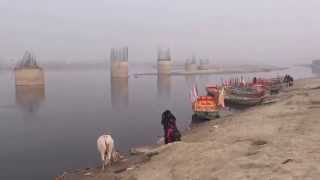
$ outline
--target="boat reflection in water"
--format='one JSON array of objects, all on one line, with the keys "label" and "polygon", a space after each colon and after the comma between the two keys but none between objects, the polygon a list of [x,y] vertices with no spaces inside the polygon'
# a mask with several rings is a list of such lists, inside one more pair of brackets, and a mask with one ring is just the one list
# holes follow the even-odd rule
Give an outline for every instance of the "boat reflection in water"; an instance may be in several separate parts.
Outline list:
[{"label": "boat reflection in water", "polygon": [[157,82],[158,96],[161,98],[169,99],[170,98],[171,88],[171,79],[170,75],[158,75]]},{"label": "boat reflection in water", "polygon": [[127,108],[129,103],[129,84],[128,86],[129,81],[127,77],[123,78],[111,78],[111,99],[112,107],[116,109],[123,108]]},{"label": "boat reflection in water", "polygon": [[38,85],[26,86],[22,86],[16,85],[15,89],[16,91],[16,102],[17,106],[23,110],[25,112],[27,112],[31,114],[35,113],[39,108],[41,104],[45,99],[45,89],[44,85]]}]

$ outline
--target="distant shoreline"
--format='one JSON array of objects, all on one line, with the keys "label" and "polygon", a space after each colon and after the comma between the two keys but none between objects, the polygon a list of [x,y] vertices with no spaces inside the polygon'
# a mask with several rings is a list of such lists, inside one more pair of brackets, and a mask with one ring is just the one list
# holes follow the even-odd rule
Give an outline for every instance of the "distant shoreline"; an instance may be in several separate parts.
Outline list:
[{"label": "distant shoreline", "polygon": [[[168,76],[176,76],[195,75],[204,75],[209,74],[207,75],[214,74],[246,74],[251,73],[266,72],[279,71],[289,69],[288,67],[286,67],[284,68],[263,69],[258,69],[246,71],[242,70],[227,70],[229,69],[221,70],[210,69],[208,70],[200,70],[187,72],[187,71],[178,72],[178,71],[168,74]],[[156,76],[159,74],[157,73],[134,73],[133,75],[134,77],[145,76]]]}]

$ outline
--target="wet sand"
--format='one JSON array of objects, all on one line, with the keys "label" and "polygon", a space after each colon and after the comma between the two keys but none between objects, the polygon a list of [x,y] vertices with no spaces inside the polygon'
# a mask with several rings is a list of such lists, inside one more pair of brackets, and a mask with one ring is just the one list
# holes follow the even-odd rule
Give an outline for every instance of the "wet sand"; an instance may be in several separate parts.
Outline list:
[{"label": "wet sand", "polygon": [[116,165],[103,173],[99,170],[95,169],[90,169],[66,174],[64,179],[75,180],[99,180],[110,179],[133,180],[183,180],[188,179],[198,180],[239,179],[279,179],[283,180],[290,179],[319,179],[320,173],[320,79],[306,79],[297,81],[296,80],[294,88],[286,89],[271,103],[255,107],[239,113],[214,121],[205,122],[187,132],[183,137],[182,142],[175,143],[151,149],[147,149],[148,153],[137,156],[135,162],[132,160],[124,164],[128,165],[117,172]]}]

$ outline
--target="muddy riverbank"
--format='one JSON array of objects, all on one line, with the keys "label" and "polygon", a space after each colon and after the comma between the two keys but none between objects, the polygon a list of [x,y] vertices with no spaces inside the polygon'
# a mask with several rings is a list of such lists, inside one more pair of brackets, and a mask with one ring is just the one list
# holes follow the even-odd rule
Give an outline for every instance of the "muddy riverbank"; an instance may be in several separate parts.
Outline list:
[{"label": "muddy riverbank", "polygon": [[130,160],[126,167],[119,167],[116,165],[103,173],[98,169],[89,169],[65,174],[65,179],[74,180],[97,180],[112,179],[135,180],[147,180],[151,179],[155,180],[172,179],[176,180],[193,179],[197,180],[240,179],[316,179],[320,178],[320,157],[319,153],[320,149],[320,79],[307,79],[297,81],[293,88],[284,90],[277,98],[276,102],[252,108],[243,112],[214,121],[205,122],[192,129],[185,134],[182,142],[172,144],[151,149],[147,154],[136,156],[134,160]]}]

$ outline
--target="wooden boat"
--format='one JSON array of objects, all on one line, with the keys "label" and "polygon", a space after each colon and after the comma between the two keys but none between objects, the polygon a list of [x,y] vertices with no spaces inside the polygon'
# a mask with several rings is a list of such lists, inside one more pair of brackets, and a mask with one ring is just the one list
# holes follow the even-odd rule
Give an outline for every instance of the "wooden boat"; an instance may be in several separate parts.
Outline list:
[{"label": "wooden boat", "polygon": [[227,94],[230,94],[242,97],[250,97],[254,98],[264,96],[266,93],[266,87],[264,85],[258,84],[250,84],[246,86],[234,86],[226,87],[225,89]]},{"label": "wooden boat", "polygon": [[256,83],[256,85],[260,85],[264,87],[265,87],[266,90],[271,94],[275,94],[280,93],[278,92],[282,89],[283,85],[282,78],[273,78],[271,79],[266,79],[260,80],[260,81]]},{"label": "wooden boat", "polygon": [[225,96],[225,101],[227,106],[235,106],[233,105],[252,106],[257,105],[262,103],[265,98],[265,96],[257,97],[243,97],[235,95],[229,94]]},{"label": "wooden boat", "polygon": [[218,101],[213,97],[211,96],[199,96],[196,101],[192,103],[192,109],[194,113],[192,117],[192,121],[203,120],[209,120],[221,117],[219,115]]},{"label": "wooden boat", "polygon": [[278,81],[279,80],[270,82],[269,86],[267,88],[270,93],[271,94],[275,94],[279,93],[279,92],[282,88],[282,84],[280,80]]},{"label": "wooden boat", "polygon": [[214,85],[209,85],[206,87],[207,95],[209,96],[218,97],[219,93],[219,89],[218,86]]},{"label": "wooden boat", "polygon": [[246,106],[253,106],[262,103],[265,97],[266,91],[263,87],[257,86],[253,86],[255,87],[231,87],[226,89],[225,101],[228,107],[229,106],[239,105]]}]

